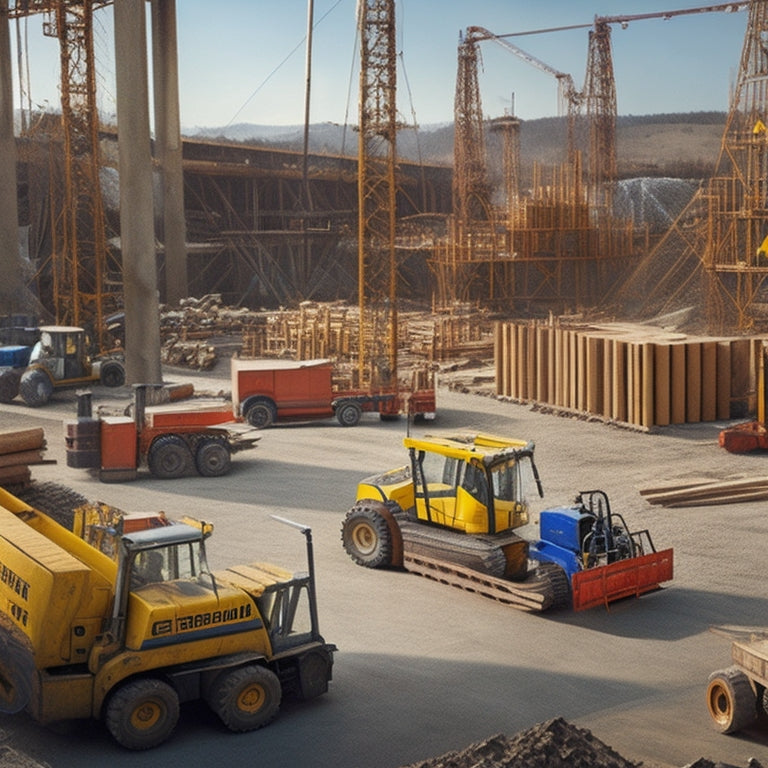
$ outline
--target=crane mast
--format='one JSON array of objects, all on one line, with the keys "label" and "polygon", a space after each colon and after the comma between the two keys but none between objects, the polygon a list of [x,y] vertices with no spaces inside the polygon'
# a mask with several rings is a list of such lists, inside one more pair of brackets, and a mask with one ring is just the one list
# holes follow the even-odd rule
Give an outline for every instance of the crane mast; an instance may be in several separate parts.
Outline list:
[{"label": "crane mast", "polygon": [[394,0],[365,0],[358,5],[358,21],[361,43],[358,164],[358,275],[360,331],[359,365],[360,385],[375,389],[395,384],[397,380],[397,266],[395,248],[396,202],[396,53]]},{"label": "crane mast", "polygon": [[93,335],[92,341],[101,349],[104,345],[104,315],[117,307],[116,300],[108,307],[107,274],[120,275],[119,264],[109,253],[100,183],[99,121],[96,100],[96,75],[93,36],[93,11],[106,6],[110,0],[35,0],[10,4],[9,15],[17,19],[35,13],[43,13],[43,33],[58,39],[60,59],[62,151],[60,155],[64,184],[61,192],[51,189],[51,227],[52,249],[50,265],[45,265],[37,275],[40,292],[50,291],[57,324],[85,326]]}]

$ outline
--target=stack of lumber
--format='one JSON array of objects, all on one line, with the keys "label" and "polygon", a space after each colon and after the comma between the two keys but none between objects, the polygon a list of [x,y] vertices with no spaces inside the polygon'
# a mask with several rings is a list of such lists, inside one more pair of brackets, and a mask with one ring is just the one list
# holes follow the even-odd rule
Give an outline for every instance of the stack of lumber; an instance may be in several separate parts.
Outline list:
[{"label": "stack of lumber", "polygon": [[645,427],[739,418],[754,410],[755,373],[763,339],[758,337],[695,337],[645,325],[612,324],[571,326],[558,323],[531,323],[497,323],[495,330],[495,362],[498,395],[524,401],[532,401],[601,416],[609,420]]},{"label": "stack of lumber", "polygon": [[31,481],[30,465],[36,464],[55,463],[55,461],[47,461],[43,457],[46,446],[43,428],[33,428],[22,430],[0,432],[0,486],[7,488],[12,487],[26,487]]},{"label": "stack of lumber", "polygon": [[675,508],[735,503],[768,499],[768,477],[757,478],[743,478],[728,480],[718,480],[704,479],[697,481],[684,481],[640,490],[640,494],[651,504]]}]

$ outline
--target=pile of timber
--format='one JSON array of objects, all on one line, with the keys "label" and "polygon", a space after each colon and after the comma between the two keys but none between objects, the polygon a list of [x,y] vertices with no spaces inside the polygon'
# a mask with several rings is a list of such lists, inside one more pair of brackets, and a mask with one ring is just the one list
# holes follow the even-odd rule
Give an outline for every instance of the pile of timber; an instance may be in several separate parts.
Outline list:
[{"label": "pile of timber", "polygon": [[[303,302],[296,308],[265,311],[228,307],[222,304],[220,294],[210,294],[200,298],[188,297],[174,307],[162,306],[160,318],[163,363],[206,370],[216,364],[216,347],[209,340],[225,337],[241,338],[240,356],[244,358],[284,358],[303,360],[327,358],[339,363],[356,361],[360,345],[359,306],[345,302]],[[430,311],[398,311],[398,367],[405,372],[445,361],[464,358],[492,359],[494,346],[493,323],[485,311],[464,303]],[[367,338],[368,348],[373,348],[373,340]]]},{"label": "pile of timber", "polygon": [[716,480],[704,479],[697,481],[679,482],[640,490],[640,493],[649,503],[666,507],[679,508],[763,500],[768,498],[768,477],[758,477],[727,480]]},{"label": "pile of timber", "polygon": [[496,395],[523,402],[533,402],[602,417],[607,420],[643,427],[702,422],[744,417],[755,409],[755,383],[763,337],[694,337],[644,325],[611,324],[574,326],[554,322],[500,323],[495,326]]},{"label": "pile of timber", "polygon": [[30,465],[55,463],[55,460],[47,460],[43,458],[46,446],[43,428],[33,428],[24,430],[0,432],[0,486],[9,489],[27,488],[31,481]]},{"label": "pile of timber", "polygon": [[[298,309],[284,309],[266,314],[262,322],[254,323],[244,328],[241,356],[245,358],[259,358],[282,357],[299,360],[326,358],[339,363],[356,361],[360,346],[359,307],[342,302],[321,303],[305,301]],[[494,345],[493,324],[483,312],[462,308],[461,312],[447,314],[402,310],[398,312],[398,368],[403,371],[423,369],[442,361],[459,358],[492,359]],[[375,348],[373,339],[365,339],[366,348]]]}]

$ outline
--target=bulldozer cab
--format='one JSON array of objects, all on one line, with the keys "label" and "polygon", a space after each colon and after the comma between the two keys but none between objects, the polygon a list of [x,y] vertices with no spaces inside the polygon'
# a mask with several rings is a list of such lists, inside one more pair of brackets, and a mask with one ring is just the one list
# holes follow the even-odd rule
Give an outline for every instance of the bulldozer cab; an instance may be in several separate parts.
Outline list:
[{"label": "bulldozer cab", "polygon": [[533,447],[526,443],[522,449],[510,444],[500,450],[475,442],[468,446],[450,440],[431,442],[423,441],[411,441],[410,450],[414,491],[415,512],[418,518],[446,527],[472,534],[498,533],[525,525],[528,521],[528,495],[539,482],[533,461]]},{"label": "bulldozer cab", "polygon": [[41,365],[48,369],[55,381],[60,381],[79,378],[89,375],[91,370],[87,347],[85,332],[82,328],[65,326],[42,326],[40,330],[40,337],[34,346],[30,358],[30,365],[36,364]]}]

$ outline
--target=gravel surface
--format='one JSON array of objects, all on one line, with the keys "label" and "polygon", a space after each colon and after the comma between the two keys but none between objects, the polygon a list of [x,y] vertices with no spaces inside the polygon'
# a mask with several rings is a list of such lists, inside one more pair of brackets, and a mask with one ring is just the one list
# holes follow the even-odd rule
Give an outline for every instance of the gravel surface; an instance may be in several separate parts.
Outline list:
[{"label": "gravel surface", "polygon": [[[723,423],[683,425],[648,433],[609,426],[580,416],[540,412],[530,406],[440,388],[436,422],[411,426],[412,434],[488,431],[534,440],[547,506],[571,501],[576,491],[602,488],[633,528],[649,528],[657,548],[675,548],[675,580],[659,593],[581,613],[530,614],[439,583],[397,571],[371,571],[354,565],[341,547],[340,526],[361,478],[404,463],[405,422],[384,422],[367,415],[356,428],[346,429],[332,421],[267,429],[256,449],[235,456],[228,477],[160,481],[143,472],[136,482],[109,486],[66,464],[63,422],[76,416],[75,394],[61,392],[46,408],[30,409],[21,404],[0,405],[0,429],[44,426],[51,464],[32,468],[37,480],[63,483],[92,500],[101,500],[128,511],[164,510],[170,517],[189,514],[216,525],[208,551],[212,568],[266,559],[302,571],[305,567],[302,536],[270,519],[272,513],[310,525],[314,535],[321,629],[327,640],[339,646],[330,693],[307,704],[285,703],[279,716],[267,729],[235,736],[222,729],[204,705],[187,704],[172,739],[143,758],[168,768],[207,768],[214,760],[238,766],[257,762],[275,768],[397,768],[500,739],[509,741],[557,718],[592,733],[628,762],[651,768],[679,768],[701,758],[742,768],[754,757],[768,765],[768,729],[764,721],[732,737],[713,730],[703,701],[708,674],[730,664],[729,640],[710,631],[714,625],[767,626],[768,602],[763,575],[768,519],[766,502],[670,509],[649,505],[639,493],[642,488],[678,479],[722,479],[768,475],[766,455],[730,455],[716,445]],[[101,724],[90,722],[44,728],[21,715],[0,717],[4,745],[55,768],[108,764],[113,768],[135,767],[137,755],[116,748]],[[198,390],[228,390],[228,370],[220,367],[202,376],[170,368],[166,383],[193,382]],[[128,393],[95,390],[93,406],[126,404]],[[536,514],[522,535],[536,537]],[[581,730],[571,735],[577,744],[586,738]]]}]

